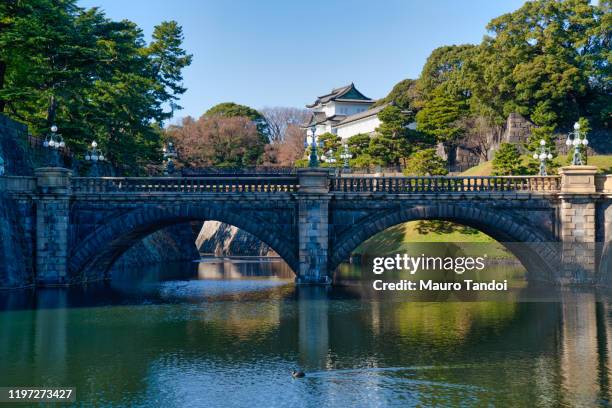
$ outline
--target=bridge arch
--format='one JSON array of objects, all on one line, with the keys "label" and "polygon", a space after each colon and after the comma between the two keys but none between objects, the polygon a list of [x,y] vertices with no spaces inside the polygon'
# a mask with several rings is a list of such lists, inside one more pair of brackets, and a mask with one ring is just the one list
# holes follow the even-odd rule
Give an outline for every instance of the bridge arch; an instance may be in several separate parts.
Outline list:
[{"label": "bridge arch", "polygon": [[230,209],[221,209],[204,204],[200,205],[165,205],[145,206],[132,210],[113,219],[91,233],[75,246],[71,252],[68,272],[71,280],[79,281],[86,280],[94,280],[104,278],[113,263],[128,249],[135,243],[153,232],[175,224],[193,221],[218,221],[232,225],[253,235],[273,249],[296,272],[298,264],[294,248],[282,238],[281,231],[261,220],[241,216]]},{"label": "bridge arch", "polygon": [[392,210],[372,215],[355,224],[350,230],[344,232],[331,247],[329,266],[329,270],[332,274],[340,263],[346,260],[354,249],[366,240],[392,226],[406,222],[424,220],[441,220],[454,222],[477,229],[487,234],[502,244],[514,254],[530,273],[536,271],[537,275],[528,276],[533,280],[555,282],[559,271],[559,263],[560,257],[559,248],[552,236],[530,225],[515,220],[516,216],[501,211],[482,208],[475,205],[445,204],[439,204],[419,205],[399,210]]}]

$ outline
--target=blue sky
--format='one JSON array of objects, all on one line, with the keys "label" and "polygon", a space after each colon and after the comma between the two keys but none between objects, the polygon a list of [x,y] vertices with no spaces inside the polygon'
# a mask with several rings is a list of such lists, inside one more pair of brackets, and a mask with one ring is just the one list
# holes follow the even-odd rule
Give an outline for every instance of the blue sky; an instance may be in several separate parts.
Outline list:
[{"label": "blue sky", "polygon": [[379,0],[316,0],[312,1],[266,0],[82,0],[78,3],[84,7],[100,6],[112,19],[128,19],[138,23],[148,39],[154,26],[162,20],[176,20],[183,26],[185,37],[184,47],[193,55],[193,64],[185,70],[184,81],[188,90],[181,99],[182,111],[177,112],[176,117],[191,115],[197,117],[216,103],[231,101],[259,108],[266,106],[290,106],[301,107],[333,88],[352,82],[368,97],[377,98],[385,96],[396,82],[406,78],[417,78],[430,51],[442,45],[480,42],[485,32],[485,26],[492,18],[520,7],[523,0]]}]

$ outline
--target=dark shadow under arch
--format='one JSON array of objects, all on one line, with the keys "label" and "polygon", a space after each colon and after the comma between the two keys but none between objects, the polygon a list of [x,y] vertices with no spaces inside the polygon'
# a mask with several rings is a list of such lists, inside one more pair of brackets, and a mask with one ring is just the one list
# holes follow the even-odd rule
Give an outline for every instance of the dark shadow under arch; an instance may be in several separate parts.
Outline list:
[{"label": "dark shadow under arch", "polygon": [[253,235],[272,248],[290,266],[293,271],[297,270],[297,260],[294,249],[283,239],[280,233],[264,221],[241,216],[229,210],[225,210],[203,205],[157,205],[153,206],[144,206],[119,216],[97,229],[76,245],[71,254],[69,266],[70,280],[92,280],[105,278],[106,274],[114,262],[131,246],[149,234],[175,224],[193,221],[218,221],[232,225]]},{"label": "dark shadow under arch", "polygon": [[340,263],[347,259],[355,248],[374,235],[392,226],[406,222],[424,220],[442,220],[454,222],[480,230],[504,245],[512,252],[527,269],[529,279],[542,281],[555,282],[559,271],[560,252],[554,238],[531,226],[515,221],[512,216],[501,211],[493,211],[475,206],[467,206],[448,204],[420,205],[398,211],[385,212],[368,217],[340,236],[330,252],[329,270],[332,274]]}]

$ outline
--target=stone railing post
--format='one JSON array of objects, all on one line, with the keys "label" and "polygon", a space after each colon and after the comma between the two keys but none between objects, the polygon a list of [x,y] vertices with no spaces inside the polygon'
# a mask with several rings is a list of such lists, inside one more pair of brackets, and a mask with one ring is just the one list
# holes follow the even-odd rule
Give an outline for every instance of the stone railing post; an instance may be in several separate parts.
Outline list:
[{"label": "stone railing post", "polygon": [[35,169],[35,173],[37,189],[36,212],[36,280],[38,286],[67,284],[68,239],[69,213],[71,189],[71,171],[65,168],[53,167]]},{"label": "stone railing post", "polygon": [[563,270],[560,283],[579,284],[589,284],[595,282],[596,262],[596,184],[595,179],[598,167],[592,166],[568,166],[560,169],[561,181],[560,236],[562,243]]},{"label": "stone railing post", "polygon": [[328,214],[329,196],[329,173],[327,169],[316,168],[298,169],[299,186],[298,195],[298,241],[299,245],[298,252],[299,268],[296,282],[306,284],[330,284],[331,280],[328,273],[328,243],[329,239],[328,228],[329,218]]}]

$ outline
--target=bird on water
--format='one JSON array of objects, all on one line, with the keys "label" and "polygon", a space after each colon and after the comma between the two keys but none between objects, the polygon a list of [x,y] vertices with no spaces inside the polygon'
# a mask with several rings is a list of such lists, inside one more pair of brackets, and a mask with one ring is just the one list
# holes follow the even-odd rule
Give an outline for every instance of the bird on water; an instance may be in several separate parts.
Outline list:
[{"label": "bird on water", "polygon": [[292,373],[292,377],[295,378],[300,378],[305,377],[305,373],[302,371],[297,371],[293,370]]}]

